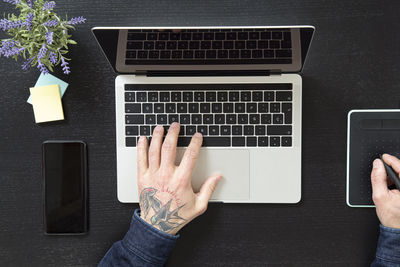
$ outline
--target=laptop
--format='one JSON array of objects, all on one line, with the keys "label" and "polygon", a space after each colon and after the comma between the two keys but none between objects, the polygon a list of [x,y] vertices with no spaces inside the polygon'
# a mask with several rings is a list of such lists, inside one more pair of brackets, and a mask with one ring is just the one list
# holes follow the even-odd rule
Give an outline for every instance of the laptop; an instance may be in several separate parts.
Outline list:
[{"label": "laptop", "polygon": [[117,174],[117,196],[119,201],[125,203],[138,202],[136,148],[138,137],[144,134],[151,142],[151,134],[156,125],[164,125],[166,132],[171,123],[178,122],[182,125],[178,141],[176,164],[178,164],[194,132],[203,133],[203,144],[191,182],[194,190],[198,190],[207,177],[216,172],[221,172],[224,176],[210,200],[228,203],[298,203],[301,199],[301,148],[302,80],[300,75],[314,31],[313,26],[287,26],[269,27],[261,26],[241,27],[231,26],[227,27],[96,27],[91,30],[117,76],[115,81]]}]

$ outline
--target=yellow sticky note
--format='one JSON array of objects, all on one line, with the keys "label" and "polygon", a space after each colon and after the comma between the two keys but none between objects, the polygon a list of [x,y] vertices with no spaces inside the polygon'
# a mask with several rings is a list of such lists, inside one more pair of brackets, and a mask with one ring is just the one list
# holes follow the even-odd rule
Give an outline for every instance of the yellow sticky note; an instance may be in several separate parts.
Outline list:
[{"label": "yellow sticky note", "polygon": [[46,122],[51,121],[64,120],[64,117],[59,87],[58,83],[57,85],[51,85],[35,87],[30,88],[31,97],[34,113],[36,123]]}]

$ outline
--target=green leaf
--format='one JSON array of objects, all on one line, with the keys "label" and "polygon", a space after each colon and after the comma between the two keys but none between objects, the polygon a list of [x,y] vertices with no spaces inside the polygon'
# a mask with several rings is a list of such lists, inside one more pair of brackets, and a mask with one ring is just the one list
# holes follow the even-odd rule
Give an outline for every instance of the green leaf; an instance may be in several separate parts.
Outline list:
[{"label": "green leaf", "polygon": [[70,44],[72,44],[76,45],[78,43],[76,41],[72,40],[71,40],[66,41]]}]

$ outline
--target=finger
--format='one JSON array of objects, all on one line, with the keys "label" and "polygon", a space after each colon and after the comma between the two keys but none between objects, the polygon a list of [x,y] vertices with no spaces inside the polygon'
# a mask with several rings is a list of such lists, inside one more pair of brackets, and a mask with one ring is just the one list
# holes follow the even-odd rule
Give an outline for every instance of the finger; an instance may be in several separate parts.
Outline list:
[{"label": "finger", "polygon": [[199,205],[200,207],[203,211],[204,212],[213,193],[219,182],[222,178],[222,175],[219,173],[209,177],[203,184],[200,189],[200,190],[197,195],[198,197]]},{"label": "finger", "polygon": [[394,171],[398,174],[400,173],[400,160],[396,157],[388,154],[384,154],[382,157],[386,164],[387,164],[392,167]]},{"label": "finger", "polygon": [[387,187],[387,176],[383,163],[380,159],[375,159],[373,163],[373,168],[371,173],[372,195],[374,202],[378,201],[385,197],[388,193],[389,191]]},{"label": "finger", "polygon": [[179,123],[174,122],[169,128],[167,135],[162,146],[161,155],[161,165],[168,166],[174,165],[176,154],[177,141],[180,129],[180,127]]},{"label": "finger", "polygon": [[137,162],[138,174],[142,174],[143,173],[147,170],[148,166],[148,154],[147,156],[148,150],[148,142],[145,136],[141,136],[138,141],[137,154]]},{"label": "finger", "polygon": [[179,166],[178,170],[181,176],[185,179],[187,179],[191,177],[196,164],[202,144],[202,134],[200,133],[195,133],[192,138],[190,143],[186,150]]},{"label": "finger", "polygon": [[154,129],[150,146],[149,151],[149,167],[151,170],[155,170],[159,168],[160,164],[161,152],[161,148],[164,130],[163,126],[158,125],[155,129]]}]

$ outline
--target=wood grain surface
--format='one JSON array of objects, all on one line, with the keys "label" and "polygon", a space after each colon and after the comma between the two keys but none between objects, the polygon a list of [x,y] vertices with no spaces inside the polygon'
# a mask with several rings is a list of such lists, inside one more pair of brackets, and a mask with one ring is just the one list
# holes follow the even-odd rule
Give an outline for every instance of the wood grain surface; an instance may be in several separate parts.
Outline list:
[{"label": "wood grain surface", "polygon": [[[59,71],[55,74],[71,84],[63,99],[66,121],[40,125],[35,124],[31,105],[26,103],[30,86],[34,85],[39,73],[37,68],[23,74],[19,64],[10,59],[0,58],[0,266],[95,266],[113,243],[123,237],[128,228],[133,210],[138,206],[119,203],[116,198],[115,119],[114,80],[116,76],[106,61],[90,32],[92,26],[259,25],[289,25],[310,24],[316,26],[316,32],[303,73],[303,125],[302,202],[296,205],[275,205],[211,204],[207,212],[184,228],[167,266],[367,266],[373,260],[378,233],[378,222],[374,209],[353,209],[345,206],[346,118],[348,110],[360,108],[398,108],[400,97],[400,38],[399,1],[363,0],[342,1],[298,0],[279,1],[275,0],[163,1],[130,1],[126,0],[106,1],[66,1],[57,1],[56,11],[61,15],[75,16],[82,15],[87,18],[87,23],[78,27],[72,36],[80,43],[70,49],[72,73],[67,77]],[[43,234],[42,206],[41,143],[50,139],[80,139],[87,142],[89,154],[89,234],[81,237],[50,237]],[[9,5],[2,2],[0,6],[1,13],[13,11]]]}]

